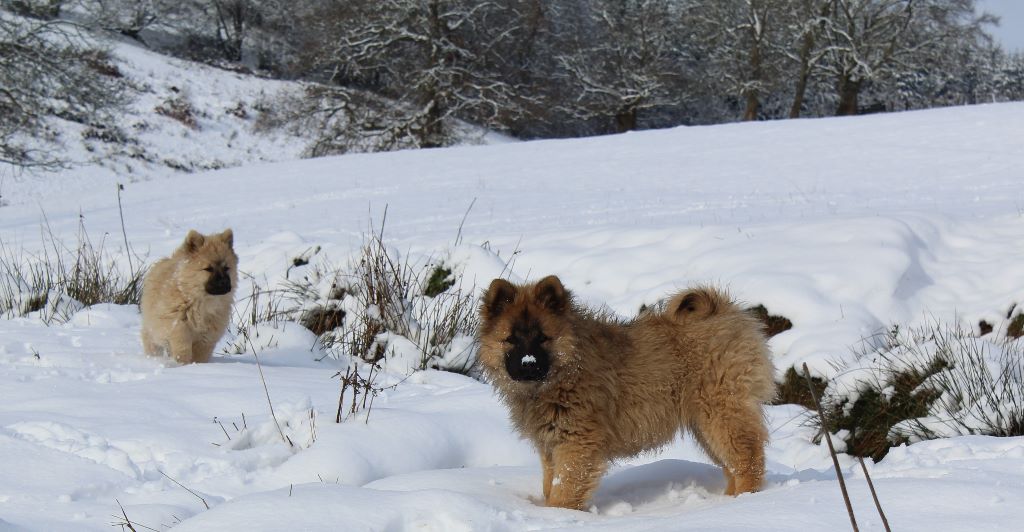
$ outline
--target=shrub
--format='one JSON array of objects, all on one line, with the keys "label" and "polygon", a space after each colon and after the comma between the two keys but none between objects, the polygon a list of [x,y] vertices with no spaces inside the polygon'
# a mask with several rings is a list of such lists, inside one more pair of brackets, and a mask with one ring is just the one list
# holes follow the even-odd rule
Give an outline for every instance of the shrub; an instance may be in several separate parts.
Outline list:
[{"label": "shrub", "polygon": [[[777,384],[777,394],[775,399],[772,404],[778,405],[787,404],[796,404],[812,410],[816,408],[814,400],[810,393],[806,378],[800,374],[792,367],[786,370],[782,382]],[[826,381],[820,378],[815,377],[811,377],[816,396],[820,398],[824,392],[827,385]]]},{"label": "shrub", "polygon": [[764,305],[760,304],[759,305],[746,309],[763,323],[766,336],[770,338],[792,328],[793,324],[789,319],[783,316],[769,314],[767,309]]},{"label": "shrub", "polygon": [[108,51],[95,49],[97,50],[89,50],[83,54],[82,58],[86,66],[98,74],[113,78],[123,78],[124,74],[120,70],[117,65],[112,62],[112,57]]},{"label": "shrub", "polygon": [[882,342],[874,348],[862,349],[851,363],[838,369],[838,376],[828,383],[824,393],[825,429],[840,436],[850,454],[881,459],[892,445],[956,435],[979,434],[998,436],[1024,435],[1024,344],[1010,339],[977,338],[972,332],[955,325],[935,324],[907,331],[896,326],[882,337]]},{"label": "shrub", "polygon": [[198,123],[196,117],[196,112],[189,100],[183,94],[176,94],[167,98],[153,110],[157,113],[177,121],[189,128],[195,130],[199,129]]},{"label": "shrub", "polygon": [[245,306],[236,314],[235,330],[239,338],[226,349],[230,353],[243,353],[251,349],[252,342],[259,346],[260,323],[287,321],[299,323],[318,336],[317,348],[336,358],[351,357],[373,364],[383,361],[397,370],[431,368],[470,373],[474,365],[476,352],[475,334],[477,326],[476,301],[471,287],[465,290],[459,285],[458,277],[452,267],[413,262],[385,244],[381,232],[367,234],[362,247],[345,264],[333,264],[323,257],[313,260],[320,248],[312,248],[293,260],[284,279],[272,290],[254,284],[251,295],[239,301]]},{"label": "shrub", "polygon": [[452,269],[439,265],[432,268],[423,293],[428,297],[436,297],[450,288],[455,285],[455,281],[452,277]]},{"label": "shrub", "polygon": [[475,333],[477,326],[476,302],[471,290],[463,291],[453,278],[450,269],[417,264],[403,258],[383,241],[382,231],[368,236],[358,254],[346,270],[328,277],[336,290],[345,300],[329,299],[319,307],[331,310],[344,308],[347,322],[326,340],[330,347],[371,362],[390,356],[417,358],[408,362],[413,369],[435,368],[464,372],[470,371],[475,359]]},{"label": "shrub", "polygon": [[129,272],[125,273],[114,258],[105,249],[105,239],[97,245],[93,244],[81,225],[76,245],[70,248],[50,234],[41,254],[31,254],[21,250],[15,250],[0,239],[0,316],[8,319],[35,314],[46,323],[62,323],[67,321],[73,313],[84,307],[102,303],[125,304],[138,304],[141,297],[142,283],[146,270],[129,265]]},{"label": "shrub", "polygon": [[1007,328],[1007,336],[1016,339],[1024,335],[1024,312],[1010,318]]},{"label": "shrub", "polygon": [[131,143],[135,145],[136,141],[128,136],[122,129],[116,126],[111,126],[99,124],[84,129],[81,134],[83,139],[92,140],[110,144],[121,145]]}]

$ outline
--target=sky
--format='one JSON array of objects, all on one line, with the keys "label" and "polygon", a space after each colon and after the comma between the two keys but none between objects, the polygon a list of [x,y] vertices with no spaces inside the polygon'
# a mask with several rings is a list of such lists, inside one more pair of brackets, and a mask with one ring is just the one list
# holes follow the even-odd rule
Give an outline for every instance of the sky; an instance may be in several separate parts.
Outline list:
[{"label": "sky", "polygon": [[1000,27],[990,28],[990,32],[996,37],[1007,51],[1015,51],[1024,52],[1024,0],[977,0],[978,8],[1001,17]]}]

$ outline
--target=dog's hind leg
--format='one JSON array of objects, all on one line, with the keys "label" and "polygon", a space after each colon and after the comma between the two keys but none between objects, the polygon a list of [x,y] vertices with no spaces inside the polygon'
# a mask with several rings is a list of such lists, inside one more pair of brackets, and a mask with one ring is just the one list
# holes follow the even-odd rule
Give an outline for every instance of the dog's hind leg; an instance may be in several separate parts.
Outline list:
[{"label": "dog's hind leg", "polygon": [[141,339],[144,351],[147,356],[158,356],[162,354],[160,348],[154,341],[147,327],[144,324],[141,329]]},{"label": "dog's hind leg", "polygon": [[689,431],[692,438],[697,442],[714,464],[722,468],[726,484],[725,493],[730,494],[735,493],[735,478],[732,474],[729,469],[719,457],[715,453],[714,448],[706,441],[702,432],[695,426],[690,426]]},{"label": "dog's hind leg", "polygon": [[759,405],[727,400],[702,411],[697,417],[693,431],[714,461],[722,466],[727,484],[726,495],[737,495],[741,493],[758,491],[761,487],[764,479],[765,469],[764,446],[768,437]]}]

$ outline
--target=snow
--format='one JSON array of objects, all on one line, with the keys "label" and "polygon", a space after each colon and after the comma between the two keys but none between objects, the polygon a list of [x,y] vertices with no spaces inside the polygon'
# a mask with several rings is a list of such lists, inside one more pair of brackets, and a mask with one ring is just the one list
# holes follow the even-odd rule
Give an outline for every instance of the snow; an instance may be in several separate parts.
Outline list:
[{"label": "snow", "polygon": [[[80,222],[119,259],[124,257],[115,181],[126,182],[121,197],[128,241],[148,262],[170,253],[190,227],[208,232],[233,227],[242,276],[236,311],[243,312],[252,282],[276,286],[320,262],[344,264],[382,223],[384,239],[400,256],[421,264],[443,263],[478,295],[496,275],[524,281],[555,273],[584,302],[627,315],[679,288],[704,281],[723,286],[736,298],[790,318],[795,326],[769,342],[779,371],[806,361],[816,375],[832,376],[861,340],[891,325],[949,321],[971,328],[983,319],[1005,330],[1007,308],[1024,298],[1020,244],[1024,239],[1024,104],[1002,104],[887,115],[682,128],[586,139],[528,142],[293,161],[299,141],[249,138],[225,143],[206,136],[232,135],[213,122],[174,137],[171,123],[157,129],[150,142],[172,144],[192,161],[218,159],[236,168],[184,174],[137,168],[145,177],[132,181],[122,167],[95,162],[54,176],[23,176],[4,184],[0,231],[5,248],[35,253],[47,247],[39,228],[72,242]],[[232,329],[210,364],[181,367],[142,355],[136,307],[103,305],[73,311],[67,323],[44,324],[37,315],[0,321],[0,530],[106,530],[122,516],[152,528],[190,530],[837,530],[849,526],[827,449],[813,443],[806,410],[795,406],[769,407],[768,482],[763,492],[725,498],[723,476],[688,438],[681,438],[664,450],[614,464],[586,513],[540,506],[540,463],[530,445],[517,437],[490,386],[459,374],[412,370],[419,358],[418,347],[397,334],[376,338],[392,353],[374,385],[381,389],[371,408],[334,423],[342,374],[351,363],[326,355],[297,323],[258,324],[254,330],[266,391],[256,361]],[[916,443],[895,450],[869,469],[895,530],[1011,530],[1024,516],[1024,439],[971,436]],[[203,69],[214,81],[189,87],[192,100],[213,110],[271,83]],[[861,529],[882,529],[858,463],[840,455]],[[157,85],[195,76],[128,46],[114,51]],[[464,337],[451,353],[467,350]],[[311,262],[296,269],[296,256]]]}]

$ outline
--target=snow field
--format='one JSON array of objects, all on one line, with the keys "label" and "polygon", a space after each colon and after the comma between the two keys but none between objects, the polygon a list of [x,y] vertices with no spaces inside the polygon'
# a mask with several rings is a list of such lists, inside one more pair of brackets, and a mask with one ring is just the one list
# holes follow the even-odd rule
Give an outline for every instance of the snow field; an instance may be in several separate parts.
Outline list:
[{"label": "snow field", "polygon": [[[829,377],[861,341],[890,325],[956,320],[971,328],[981,319],[1005,328],[1007,308],[1024,298],[1019,242],[1024,241],[1023,104],[1009,104],[868,117],[674,129],[600,138],[352,156],[262,165],[128,183],[122,197],[128,237],[134,250],[150,261],[170,253],[192,226],[205,232],[233,227],[244,276],[236,308],[241,311],[251,283],[272,287],[313,267],[292,267],[293,259],[320,247],[314,259],[343,264],[386,215],[385,242],[415,262],[445,261],[478,291],[503,272],[520,281],[557,273],[582,301],[626,315],[690,283],[714,282],[738,298],[792,319],[794,328],[770,340],[777,370],[807,362],[814,373]],[[661,452],[617,463],[603,481],[590,513],[540,507],[540,465],[532,449],[512,432],[504,409],[487,385],[459,375],[429,371],[408,375],[390,365],[377,382],[383,387],[366,423],[361,414],[335,425],[339,383],[332,375],[348,366],[317,351],[311,335],[293,324],[261,324],[261,361],[275,414],[292,445],[281,442],[252,355],[218,355],[210,365],[178,367],[142,356],[134,307],[99,306],[80,311],[66,324],[47,327],[30,316],[0,322],[0,530],[107,530],[123,507],[131,520],[154,528],[192,530],[836,530],[848,524],[826,449],[812,443],[805,410],[790,405],[766,409],[772,431],[765,491],[726,499],[720,474],[686,437]],[[870,468],[890,521],[896,530],[1013,530],[1024,515],[1016,503],[1024,494],[1024,439],[969,436],[896,448]],[[0,234],[9,249],[40,250],[41,210],[52,233],[72,241],[81,216],[95,243],[104,235],[115,257],[123,258],[118,202],[107,178],[88,170],[78,177],[10,183],[13,202],[0,210]],[[840,456],[863,529],[881,529],[856,461]],[[217,352],[238,341],[232,330]],[[462,242],[454,245],[464,215]]]}]

